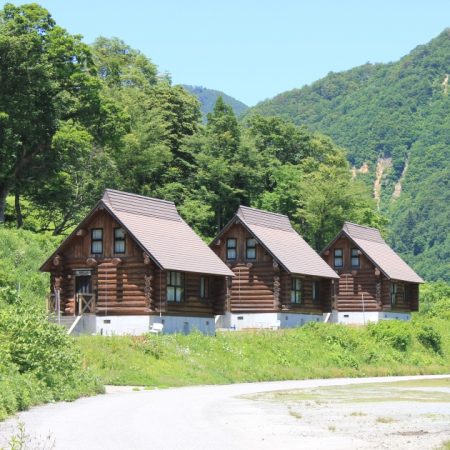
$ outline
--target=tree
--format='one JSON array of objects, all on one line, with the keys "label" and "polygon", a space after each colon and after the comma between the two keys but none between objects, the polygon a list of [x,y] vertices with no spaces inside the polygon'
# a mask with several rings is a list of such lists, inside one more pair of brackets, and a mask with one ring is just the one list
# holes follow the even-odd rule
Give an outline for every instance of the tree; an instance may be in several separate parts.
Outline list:
[{"label": "tree", "polygon": [[100,85],[93,70],[91,55],[88,46],[82,43],[80,36],[71,35],[57,25],[48,12],[36,4],[17,6],[6,4],[0,14],[0,108],[0,158],[2,162],[0,169],[0,222],[4,221],[5,203],[7,195],[13,190],[17,197],[24,191],[38,186],[42,179],[49,179],[53,174],[56,148],[52,144],[54,135],[62,125],[69,120],[83,128],[92,127],[95,115],[99,115],[100,107],[99,89]]},{"label": "tree", "polygon": [[140,51],[133,49],[123,41],[117,38],[110,39],[103,37],[97,38],[92,46],[95,64],[100,77],[108,86],[117,88],[122,87],[126,88],[133,87],[141,89],[145,89],[149,88],[157,83],[157,67],[144,55]]},{"label": "tree", "polygon": [[213,236],[230,218],[240,204],[249,205],[259,195],[261,187],[260,159],[255,148],[242,142],[241,135],[241,129],[231,107],[225,104],[219,96],[212,113],[208,114],[208,124],[190,139],[186,143],[182,148],[185,153],[194,155],[195,161],[194,165],[195,171],[186,196],[190,200],[189,204],[196,204],[192,200],[200,201],[207,204],[214,214],[204,214],[205,220],[209,221],[202,226],[196,225],[203,235]]},{"label": "tree", "polygon": [[[303,128],[290,125],[277,118],[256,118],[250,120],[250,134],[259,144],[260,151],[267,155],[265,160],[275,157],[280,162],[278,155],[283,155],[281,160],[283,164],[270,164],[268,172],[269,185],[255,203],[259,207],[288,215],[301,235],[305,237],[312,246],[319,250],[336,235],[345,220],[379,227],[385,224],[381,215],[377,212],[368,188],[362,182],[352,179],[350,169],[343,150],[327,137],[320,134],[311,132]],[[290,148],[291,152],[286,152],[284,148]]]}]

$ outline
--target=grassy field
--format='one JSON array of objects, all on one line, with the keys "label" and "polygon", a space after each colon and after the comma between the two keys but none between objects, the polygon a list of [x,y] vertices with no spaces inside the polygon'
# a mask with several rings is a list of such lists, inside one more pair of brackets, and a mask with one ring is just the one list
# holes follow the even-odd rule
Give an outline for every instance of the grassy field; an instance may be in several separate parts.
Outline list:
[{"label": "grassy field", "polygon": [[138,337],[116,337],[84,336],[76,340],[81,349],[85,366],[90,368],[105,384],[159,387],[296,379],[450,373],[450,329],[446,320],[420,318],[411,323],[389,321],[367,327],[353,327],[325,324],[315,324],[296,329],[274,331],[218,333],[215,337],[204,336],[198,333],[187,335],[149,335]]}]

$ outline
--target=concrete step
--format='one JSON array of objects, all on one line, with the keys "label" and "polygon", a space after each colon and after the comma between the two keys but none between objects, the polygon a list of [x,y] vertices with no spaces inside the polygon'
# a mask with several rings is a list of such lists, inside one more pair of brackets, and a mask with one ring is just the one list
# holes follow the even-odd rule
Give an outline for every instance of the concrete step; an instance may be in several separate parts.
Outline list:
[{"label": "concrete step", "polygon": [[58,324],[68,329],[70,329],[70,328],[75,321],[77,317],[78,316],[60,316],[59,322],[57,316],[51,315],[53,316],[49,316],[49,321],[53,323]]}]

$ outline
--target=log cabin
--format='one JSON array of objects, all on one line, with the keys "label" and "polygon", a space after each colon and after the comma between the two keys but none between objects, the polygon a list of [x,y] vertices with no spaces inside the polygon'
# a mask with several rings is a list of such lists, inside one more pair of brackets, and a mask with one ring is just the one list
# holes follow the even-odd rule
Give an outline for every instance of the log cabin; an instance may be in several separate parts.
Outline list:
[{"label": "log cabin", "polygon": [[215,316],[224,312],[228,280],[234,274],[179,216],[174,203],[133,194],[107,189],[102,198],[92,210],[42,266],[40,270],[50,272],[51,290],[49,309],[69,321],[69,326],[76,322],[75,334],[85,333],[110,334],[141,334],[149,331],[155,323],[163,324],[164,332],[187,332],[196,329],[208,334],[215,333]]},{"label": "log cabin", "polygon": [[323,259],[340,275],[339,282],[335,284],[335,291],[333,296],[331,322],[362,324],[387,319],[409,320],[412,311],[418,311],[419,299],[419,284],[423,282],[422,278],[416,274],[384,240],[377,229],[346,222],[340,232],[322,252]]},{"label": "log cabin", "polygon": [[284,328],[295,327],[311,321],[322,322],[324,311],[330,311],[332,283],[340,278],[302,238],[293,228],[287,216],[247,207],[241,206],[234,216],[213,241],[210,245],[216,254],[230,267],[234,274],[234,278],[229,278],[230,288],[226,301],[225,314],[217,320],[218,326],[231,329],[265,328]]}]

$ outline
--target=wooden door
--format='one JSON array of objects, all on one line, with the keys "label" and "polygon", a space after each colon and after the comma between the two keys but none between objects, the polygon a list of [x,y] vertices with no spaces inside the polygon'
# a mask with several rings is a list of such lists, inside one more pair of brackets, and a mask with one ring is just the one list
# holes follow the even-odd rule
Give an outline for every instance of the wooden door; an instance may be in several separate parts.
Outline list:
[{"label": "wooden door", "polygon": [[81,276],[76,276],[75,288],[76,294],[85,294],[92,293],[91,279],[91,275],[85,275]]}]

